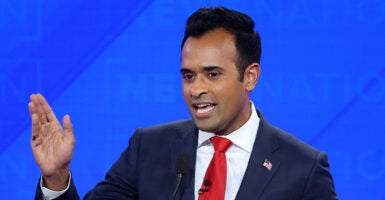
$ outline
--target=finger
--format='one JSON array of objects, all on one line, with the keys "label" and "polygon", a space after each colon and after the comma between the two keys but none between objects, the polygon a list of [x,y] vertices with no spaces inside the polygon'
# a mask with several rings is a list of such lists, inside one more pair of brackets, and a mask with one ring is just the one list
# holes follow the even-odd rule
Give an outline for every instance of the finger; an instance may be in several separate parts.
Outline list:
[{"label": "finger", "polygon": [[34,103],[32,101],[28,103],[28,107],[30,115],[31,117],[33,114],[37,114],[37,113]]},{"label": "finger", "polygon": [[64,133],[67,134],[73,134],[73,126],[70,120],[70,116],[68,114],[64,116],[63,119],[63,123]]},{"label": "finger", "polygon": [[36,101],[35,94],[31,94],[30,97],[30,102],[28,104],[29,111],[31,116],[33,115],[31,114],[37,113],[36,105]]},{"label": "finger", "polygon": [[31,135],[31,147],[36,146],[36,140],[39,136],[39,118],[34,104],[32,101],[28,103],[28,107],[31,119],[31,128],[32,126]]},{"label": "finger", "polygon": [[37,137],[39,133],[40,127],[41,129],[41,124],[40,119],[37,112],[35,107],[33,103],[31,101],[28,105],[29,110],[31,118],[32,130],[32,138],[33,136]]},{"label": "finger", "polygon": [[36,113],[37,113],[39,118],[40,118],[42,124],[46,123],[48,121],[47,118],[47,117],[43,109],[39,99],[39,96],[35,94],[32,94],[30,97],[32,103],[33,103]]},{"label": "finger", "polygon": [[32,129],[31,127],[32,131],[30,132],[32,132],[31,137],[31,142],[36,142],[40,137],[41,123],[37,114],[32,114],[31,117],[32,125]]},{"label": "finger", "polygon": [[69,115],[65,115],[63,118],[64,137],[68,138],[70,140],[66,140],[69,141],[73,146],[75,142],[75,140],[73,128],[73,126],[70,120],[70,116]]},{"label": "finger", "polygon": [[36,95],[39,97],[40,106],[41,104],[44,113],[48,121],[49,122],[53,121],[57,121],[57,119],[55,115],[50,106],[46,100],[43,95],[39,94]]}]

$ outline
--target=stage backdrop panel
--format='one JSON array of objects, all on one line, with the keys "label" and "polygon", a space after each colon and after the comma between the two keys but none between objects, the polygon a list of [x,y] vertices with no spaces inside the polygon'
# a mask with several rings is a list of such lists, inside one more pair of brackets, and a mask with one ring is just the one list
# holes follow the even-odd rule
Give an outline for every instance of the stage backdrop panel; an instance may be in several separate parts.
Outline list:
[{"label": "stage backdrop panel", "polygon": [[43,93],[51,104],[60,121],[65,114],[70,114],[75,127],[76,145],[71,168],[79,191],[82,196],[104,177],[106,172],[127,146],[129,138],[136,129],[169,121],[190,118],[181,94],[181,78],[179,73],[180,47],[186,18],[199,7],[221,5],[239,10],[250,15],[256,22],[256,30],[261,34],[263,50],[261,63],[262,71],[260,81],[252,96],[255,105],[270,122],[327,153],[329,157],[337,191],[341,199],[385,199],[385,119],[385,2],[380,0],[310,1],[297,0],[289,1],[274,0],[242,1],[211,0],[199,1],[144,0],[138,1],[115,1],[95,0],[91,1],[1,0],[0,6],[0,191],[3,199],[29,199],[33,197],[40,172],[33,159],[29,144],[30,138],[30,120],[27,107],[30,93]]}]

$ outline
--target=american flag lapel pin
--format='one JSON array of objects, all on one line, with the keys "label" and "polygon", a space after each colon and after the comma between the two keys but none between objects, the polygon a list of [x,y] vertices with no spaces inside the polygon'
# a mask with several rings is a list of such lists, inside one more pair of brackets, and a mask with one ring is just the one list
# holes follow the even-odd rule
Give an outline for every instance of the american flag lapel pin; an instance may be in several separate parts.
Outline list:
[{"label": "american flag lapel pin", "polygon": [[267,159],[265,159],[263,163],[263,167],[265,167],[268,171],[272,171],[271,170],[273,166],[271,162]]}]

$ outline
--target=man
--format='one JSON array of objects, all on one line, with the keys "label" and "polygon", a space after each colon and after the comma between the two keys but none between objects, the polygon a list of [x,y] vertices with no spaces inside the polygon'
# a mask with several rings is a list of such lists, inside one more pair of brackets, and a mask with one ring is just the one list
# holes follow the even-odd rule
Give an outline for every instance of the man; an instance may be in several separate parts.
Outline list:
[{"label": "man", "polygon": [[[189,17],[182,44],[181,65],[182,86],[185,101],[193,120],[179,121],[137,130],[130,140],[130,144],[106,175],[105,179],[99,183],[86,195],[85,199],[172,199],[233,199],[337,199],[326,155],[269,124],[255,108],[250,99],[250,94],[257,84],[260,74],[260,64],[261,48],[259,35],[254,31],[254,23],[247,15],[221,7],[214,8],[201,8]],[[35,199],[79,199],[69,168],[74,146],[74,135],[69,116],[64,116],[62,129],[53,112],[43,96],[39,94],[32,94],[29,106],[32,122],[32,139],[31,144],[34,157],[42,172],[42,176],[39,182]],[[228,142],[225,150],[217,150],[216,139]],[[215,197],[206,197],[209,195],[220,195]],[[214,168],[212,163],[219,163]]]}]

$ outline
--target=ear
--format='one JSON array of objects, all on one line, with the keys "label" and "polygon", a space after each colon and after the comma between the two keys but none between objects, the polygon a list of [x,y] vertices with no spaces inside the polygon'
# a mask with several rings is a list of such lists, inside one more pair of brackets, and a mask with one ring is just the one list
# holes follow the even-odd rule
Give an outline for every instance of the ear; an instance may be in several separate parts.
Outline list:
[{"label": "ear", "polygon": [[246,69],[244,73],[244,77],[243,82],[246,90],[250,92],[254,89],[258,82],[260,74],[260,65],[257,63],[251,63]]}]

